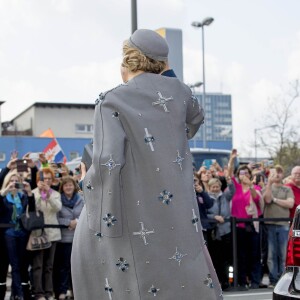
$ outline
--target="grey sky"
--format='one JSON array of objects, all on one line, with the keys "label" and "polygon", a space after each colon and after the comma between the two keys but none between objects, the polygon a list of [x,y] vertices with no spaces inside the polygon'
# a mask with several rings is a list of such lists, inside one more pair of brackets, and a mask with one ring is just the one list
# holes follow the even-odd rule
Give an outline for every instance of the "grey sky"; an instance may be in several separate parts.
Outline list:
[{"label": "grey sky", "polygon": [[[179,28],[183,30],[184,52],[184,77],[186,84],[202,80],[201,41],[201,32],[190,25],[192,21],[199,21],[208,16],[215,17],[215,22],[205,30],[206,56],[206,80],[208,92],[232,93],[234,121],[234,146],[247,153],[248,146],[254,138],[254,128],[263,125],[263,113],[268,110],[267,100],[283,88],[287,88],[289,81],[300,78],[300,0],[138,0],[138,28],[156,29],[162,27]],[[2,120],[8,121],[36,101],[71,102],[79,102],[92,103],[100,92],[112,87],[120,82],[119,68],[122,42],[129,36],[131,31],[130,0],[46,0],[0,0],[0,100],[7,101],[2,107]]]}]

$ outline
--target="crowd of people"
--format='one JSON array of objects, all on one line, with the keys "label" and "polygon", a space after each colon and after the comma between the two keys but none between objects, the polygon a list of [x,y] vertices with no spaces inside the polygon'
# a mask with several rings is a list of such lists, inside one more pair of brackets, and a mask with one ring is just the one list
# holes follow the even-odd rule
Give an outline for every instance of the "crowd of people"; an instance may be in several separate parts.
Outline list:
[{"label": "crowd of people", "polygon": [[[239,219],[268,218],[268,221],[238,222],[236,226],[238,278],[238,290],[255,289],[261,287],[266,287],[262,282],[264,274],[268,274],[269,280],[268,288],[273,288],[284,270],[289,229],[290,223],[289,219],[293,218],[296,208],[300,203],[300,166],[295,166],[288,177],[284,177],[285,172],[282,166],[273,164],[269,162],[252,163],[236,165],[237,151],[233,150],[228,164],[222,169],[218,163],[214,162],[209,168],[202,166],[199,170],[195,170],[194,177],[195,188],[201,219],[203,234],[207,242],[208,248],[223,290],[230,289],[229,268],[233,263],[231,216]],[[281,218],[280,222],[275,218]]]},{"label": "crowd of people", "polygon": [[[8,268],[10,264],[12,278],[11,299],[33,299],[37,300],[66,299],[68,290],[72,290],[71,269],[71,259],[72,243],[77,222],[84,204],[80,186],[86,170],[77,169],[76,175],[69,171],[65,164],[48,163],[43,154],[40,154],[38,163],[31,160],[28,154],[21,159],[26,160],[28,169],[20,172],[17,168],[18,158],[13,156],[5,168],[1,170],[0,177],[1,192],[0,197],[0,222],[3,226],[0,230],[0,300],[5,299]],[[296,206],[300,204],[300,166],[294,167],[290,176],[284,178],[284,169],[279,165],[249,164],[235,166],[237,152],[233,150],[228,164],[222,168],[215,160],[209,167],[204,165],[194,172],[194,185],[204,237],[223,291],[230,287],[228,267],[232,265],[232,240],[231,217],[242,218],[286,218],[286,221],[277,221],[237,223],[236,232],[237,236],[238,284],[240,290],[261,288],[263,275],[268,272],[270,288],[274,287],[284,269],[289,227],[288,219],[293,217]],[[52,246],[41,250],[27,251],[29,236],[41,236],[41,230],[26,231],[20,219],[26,211],[27,205],[29,211],[42,211],[46,226],[43,230]]]},{"label": "crowd of people", "polygon": [[[26,161],[27,170],[18,170],[18,158],[14,157],[8,162],[7,167],[1,170],[0,177],[1,192],[0,197],[0,222],[2,226],[0,234],[1,241],[0,252],[0,299],[4,300],[6,292],[6,281],[9,264],[11,268],[12,283],[11,288],[11,299],[26,300],[34,298],[36,300],[66,299],[68,290],[72,287],[71,274],[71,255],[73,238],[77,222],[84,204],[82,195],[79,191],[78,180],[78,174],[71,174],[65,164],[48,163],[42,153],[37,164],[27,154],[21,159]],[[21,216],[27,212],[34,212],[38,211],[43,213],[45,228],[33,230],[30,232],[25,229],[21,221]],[[46,235],[49,247],[28,252],[29,239]]]}]

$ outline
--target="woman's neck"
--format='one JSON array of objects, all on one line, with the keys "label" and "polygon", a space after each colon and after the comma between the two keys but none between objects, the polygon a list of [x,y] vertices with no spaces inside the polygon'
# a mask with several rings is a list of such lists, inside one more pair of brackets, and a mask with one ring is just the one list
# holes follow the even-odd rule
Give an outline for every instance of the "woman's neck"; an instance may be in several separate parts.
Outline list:
[{"label": "woman's neck", "polygon": [[143,73],[146,73],[143,71],[139,70],[135,72],[128,72],[128,76],[127,81],[129,81],[135,77]]},{"label": "woman's neck", "polygon": [[74,194],[65,194],[66,198],[69,200],[71,200],[73,195]]}]

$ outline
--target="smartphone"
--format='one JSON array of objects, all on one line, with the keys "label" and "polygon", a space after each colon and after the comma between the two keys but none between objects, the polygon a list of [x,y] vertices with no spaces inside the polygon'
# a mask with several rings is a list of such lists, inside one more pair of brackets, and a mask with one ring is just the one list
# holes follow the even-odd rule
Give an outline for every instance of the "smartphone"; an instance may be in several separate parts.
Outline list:
[{"label": "smartphone", "polygon": [[276,176],[277,174],[277,173],[275,168],[271,168],[270,171],[270,176]]},{"label": "smartphone", "polygon": [[15,188],[18,189],[24,189],[24,184],[22,183],[16,182],[15,184]]},{"label": "smartphone", "polygon": [[26,159],[20,159],[16,161],[17,169],[18,172],[27,172],[28,170],[28,164]]},{"label": "smartphone", "polygon": [[62,178],[62,173],[58,172],[55,173],[55,178]]},{"label": "smartphone", "polygon": [[205,159],[202,164],[203,167],[204,165],[206,169],[210,169],[210,167],[213,163],[213,159]]},{"label": "smartphone", "polygon": [[43,172],[44,171],[39,171],[39,181],[44,181]]}]

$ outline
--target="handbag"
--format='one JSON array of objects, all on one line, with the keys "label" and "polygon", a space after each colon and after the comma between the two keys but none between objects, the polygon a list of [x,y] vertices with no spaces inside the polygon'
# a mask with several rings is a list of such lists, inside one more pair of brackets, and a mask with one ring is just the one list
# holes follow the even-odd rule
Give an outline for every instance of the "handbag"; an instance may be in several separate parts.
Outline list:
[{"label": "handbag", "polygon": [[46,232],[45,232],[43,228],[42,231],[40,235],[36,235],[36,233],[35,232],[31,232],[27,245],[26,249],[30,251],[43,250],[51,247],[52,243],[48,239]]},{"label": "handbag", "polygon": [[26,212],[21,215],[21,221],[23,226],[27,231],[31,231],[36,229],[40,229],[44,228],[44,216],[42,211],[36,210],[33,212],[29,212],[29,207],[27,204],[26,211]]}]

